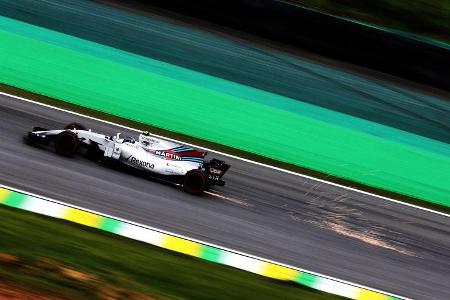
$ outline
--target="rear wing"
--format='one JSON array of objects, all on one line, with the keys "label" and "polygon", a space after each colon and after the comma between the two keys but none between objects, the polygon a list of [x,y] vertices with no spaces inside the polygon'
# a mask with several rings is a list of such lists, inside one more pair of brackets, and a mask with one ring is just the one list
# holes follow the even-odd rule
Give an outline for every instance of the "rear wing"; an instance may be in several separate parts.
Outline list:
[{"label": "rear wing", "polygon": [[204,167],[209,179],[212,185],[216,184],[220,186],[224,186],[225,182],[222,180],[222,176],[227,172],[230,167],[230,165],[226,164],[224,161],[216,159],[211,159],[210,161],[203,164],[203,168]]}]

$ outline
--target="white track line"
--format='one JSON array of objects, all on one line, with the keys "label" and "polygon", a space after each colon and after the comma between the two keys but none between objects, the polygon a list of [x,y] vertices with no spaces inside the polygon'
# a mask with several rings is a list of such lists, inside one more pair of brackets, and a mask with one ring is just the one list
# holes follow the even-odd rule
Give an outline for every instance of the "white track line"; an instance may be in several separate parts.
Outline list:
[{"label": "white track line", "polygon": [[[207,148],[193,144],[159,135],[151,134],[154,136],[175,142],[191,146],[197,148],[205,150],[238,160],[261,166],[282,172],[316,181],[322,183],[352,191],[358,192],[362,194],[379,198],[387,201],[406,206],[425,211],[447,217],[450,217],[450,214],[445,213],[415,205],[390,198],[358,189],[339,184],[299,173],[265,164],[218,151],[213,149]],[[45,107],[93,120],[103,123],[108,124],[127,129],[132,131],[141,132],[140,130],[104,120],[93,117],[75,112],[50,105],[41,103],[33,100],[2,92],[0,92],[0,95],[6,96]]]},{"label": "white track line", "polygon": [[0,183],[0,187],[38,198],[44,199],[48,201],[84,211],[92,213],[113,219],[133,225],[167,234],[202,244],[207,245],[241,255],[251,258],[267,262],[286,267],[299,271],[308,273],[328,279],[347,284],[364,289],[373,291],[405,300],[412,300],[411,298],[407,298],[394,294],[355,283],[336,278],[297,267],[257,256],[225,247],[215,244],[207,242],[190,237],[157,228],[138,223],[96,211],[60,201],[44,196],[25,191],[21,189]]}]

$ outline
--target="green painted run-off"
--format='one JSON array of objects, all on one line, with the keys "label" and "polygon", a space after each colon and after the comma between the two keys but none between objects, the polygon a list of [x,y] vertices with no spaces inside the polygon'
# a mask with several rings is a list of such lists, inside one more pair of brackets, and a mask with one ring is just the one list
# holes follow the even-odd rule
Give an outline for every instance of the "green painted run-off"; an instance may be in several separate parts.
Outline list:
[{"label": "green painted run-off", "polygon": [[[310,105],[291,99],[187,70],[160,62],[5,18],[0,18],[0,42],[2,49],[0,56],[0,82],[58,99],[137,121],[226,145],[366,184],[445,205],[450,206],[450,146],[445,144],[384,126]],[[384,132],[383,137],[358,130],[358,126],[366,128],[370,126],[375,132]],[[266,101],[256,101],[257,98],[284,102],[283,108],[277,103],[273,105]],[[199,82],[204,80],[216,85],[213,90]],[[186,74],[196,75],[196,81],[184,79]],[[221,82],[228,89],[220,88]],[[185,72],[183,76],[178,76],[178,72]],[[285,107],[295,107],[292,111]],[[399,142],[407,138],[409,142]],[[402,138],[385,138],[389,136]]]}]

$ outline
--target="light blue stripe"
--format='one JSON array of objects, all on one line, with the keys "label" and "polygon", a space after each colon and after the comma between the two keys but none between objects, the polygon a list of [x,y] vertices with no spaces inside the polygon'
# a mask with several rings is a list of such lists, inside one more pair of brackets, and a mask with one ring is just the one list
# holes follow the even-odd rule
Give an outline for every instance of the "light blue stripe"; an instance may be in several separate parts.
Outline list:
[{"label": "light blue stripe", "polygon": [[189,159],[182,158],[182,161],[186,161],[197,162],[201,163],[205,160],[201,159],[193,159],[189,158]]}]

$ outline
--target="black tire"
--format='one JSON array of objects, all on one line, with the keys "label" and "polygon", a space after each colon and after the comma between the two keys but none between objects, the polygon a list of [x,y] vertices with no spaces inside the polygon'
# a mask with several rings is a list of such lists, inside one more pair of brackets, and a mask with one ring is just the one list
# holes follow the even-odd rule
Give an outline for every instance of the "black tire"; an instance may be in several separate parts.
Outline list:
[{"label": "black tire", "polygon": [[70,156],[74,155],[77,151],[79,147],[79,142],[78,138],[73,132],[69,131],[64,131],[60,133],[56,136],[55,143],[55,147],[56,153],[57,153],[64,156]]},{"label": "black tire", "polygon": [[71,123],[67,125],[64,129],[68,130],[69,129],[74,130],[72,129],[81,130],[86,130],[86,128],[82,125],[78,123],[74,122],[75,123]]},{"label": "black tire", "polygon": [[207,190],[209,185],[208,182],[208,178],[205,172],[204,172],[200,170],[190,170],[192,171],[188,171],[184,177],[183,184],[183,188],[187,193],[194,194],[200,194],[206,190]]}]

